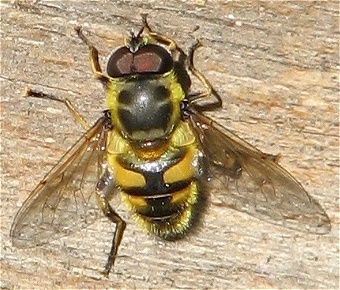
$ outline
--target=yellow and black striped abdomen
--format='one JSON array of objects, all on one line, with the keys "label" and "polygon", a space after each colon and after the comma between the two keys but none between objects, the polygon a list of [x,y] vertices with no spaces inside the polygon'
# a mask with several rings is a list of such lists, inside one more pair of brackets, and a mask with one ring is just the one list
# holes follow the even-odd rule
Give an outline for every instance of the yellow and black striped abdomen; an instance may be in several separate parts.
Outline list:
[{"label": "yellow and black striped abdomen", "polygon": [[181,237],[192,225],[196,217],[197,208],[200,202],[198,178],[201,171],[198,150],[193,138],[189,143],[178,135],[183,133],[183,128],[181,128],[173,140],[169,142],[176,143],[180,139],[181,146],[177,147],[171,146],[157,159],[148,160],[142,159],[133,153],[133,151],[117,154],[109,154],[109,163],[113,168],[116,181],[116,185],[120,188],[122,199],[132,212],[138,223],[149,231],[162,237],[168,239],[173,239]]}]

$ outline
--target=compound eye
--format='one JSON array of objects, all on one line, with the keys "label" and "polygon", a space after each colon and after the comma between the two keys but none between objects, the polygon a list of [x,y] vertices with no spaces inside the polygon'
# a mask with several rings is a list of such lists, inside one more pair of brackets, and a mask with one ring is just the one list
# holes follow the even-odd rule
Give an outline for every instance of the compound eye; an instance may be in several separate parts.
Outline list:
[{"label": "compound eye", "polygon": [[171,70],[173,66],[173,60],[171,56],[167,50],[162,47],[157,45],[153,45],[149,44],[140,48],[134,53],[131,52],[128,47],[121,47],[114,51],[110,57],[108,61],[107,68],[107,74],[111,77],[120,77],[128,75],[137,74],[142,74],[151,73],[162,74]]},{"label": "compound eye", "polygon": [[107,66],[107,72],[108,76],[113,77],[120,77],[126,75],[131,74],[131,66],[133,62],[133,55],[127,47],[120,47],[112,53],[108,61]]},{"label": "compound eye", "polygon": [[134,64],[136,69],[138,73],[153,73],[162,74],[167,72],[171,70],[173,66],[173,61],[172,57],[167,50],[162,47],[158,45],[150,45],[150,44],[143,47],[136,52],[134,58]]}]

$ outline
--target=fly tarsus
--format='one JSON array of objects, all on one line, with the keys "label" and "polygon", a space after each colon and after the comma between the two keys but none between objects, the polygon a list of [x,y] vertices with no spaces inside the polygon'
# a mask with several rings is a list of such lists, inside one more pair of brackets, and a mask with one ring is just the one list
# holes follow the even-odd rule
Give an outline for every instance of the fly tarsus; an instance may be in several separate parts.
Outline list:
[{"label": "fly tarsus", "polygon": [[103,271],[102,272],[103,275],[108,276],[114,264],[117,255],[118,249],[122,239],[124,231],[126,227],[126,222],[109,206],[108,208],[110,212],[106,215],[109,219],[111,221],[116,225],[111,248],[108,258],[107,262]]}]

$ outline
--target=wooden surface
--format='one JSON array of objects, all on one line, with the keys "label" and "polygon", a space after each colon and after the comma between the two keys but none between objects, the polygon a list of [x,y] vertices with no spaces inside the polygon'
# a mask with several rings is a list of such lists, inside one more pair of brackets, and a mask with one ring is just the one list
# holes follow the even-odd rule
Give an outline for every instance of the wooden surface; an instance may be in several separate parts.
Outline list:
[{"label": "wooden surface", "polygon": [[[95,289],[113,288],[122,289],[171,289],[282,288],[339,288],[339,76],[339,14],[337,1],[258,2],[208,1],[16,1],[16,5],[2,0],[1,10],[1,155],[1,287],[7,289],[35,289],[72,288]],[[282,155],[281,164],[297,178],[311,195],[318,199],[331,218],[332,232],[324,236],[311,235],[271,225],[232,210],[211,205],[205,214],[204,223],[198,233],[175,243],[161,241],[143,232],[129,219],[127,228],[114,270],[108,280],[99,274],[105,264],[112,234],[112,225],[103,218],[85,230],[42,247],[20,250],[12,247],[9,232],[13,217],[28,194],[82,132],[64,107],[57,103],[22,98],[23,88],[27,86],[70,99],[89,122],[94,122],[104,108],[104,92],[100,84],[93,79],[88,62],[88,50],[74,33],[73,26],[80,24],[84,26],[104,57],[116,46],[121,44],[127,31],[132,28],[139,29],[141,12],[149,13],[149,21],[154,29],[174,38],[185,49],[199,36],[205,46],[196,54],[195,65],[204,73],[224,99],[224,108],[213,117],[265,152]]]}]

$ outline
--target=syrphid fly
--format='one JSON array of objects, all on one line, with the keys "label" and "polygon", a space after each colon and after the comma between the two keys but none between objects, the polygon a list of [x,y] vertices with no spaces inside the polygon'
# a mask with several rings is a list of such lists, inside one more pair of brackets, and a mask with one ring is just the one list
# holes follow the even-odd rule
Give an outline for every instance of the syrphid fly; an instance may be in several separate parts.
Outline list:
[{"label": "syrphid fly", "polygon": [[[262,153],[218,123],[205,115],[205,111],[215,110],[223,107],[221,98],[202,73],[195,68],[193,60],[195,50],[200,46],[199,40],[189,50],[188,55],[171,39],[150,29],[144,16],[143,25],[139,33],[132,33],[127,37],[124,45],[114,50],[108,58],[105,74],[101,70],[98,51],[83,34],[81,27],[76,28],[77,34],[88,47],[90,52],[92,70],[96,78],[102,82],[106,91],[106,109],[101,117],[91,128],[75,109],[70,102],[35,90],[27,89],[25,95],[63,102],[79,122],[88,130],[72,147],[36,187],[21,207],[14,220],[11,231],[14,246],[22,247],[40,245],[58,237],[72,233],[94,222],[99,207],[107,218],[116,225],[110,252],[104,271],[108,275],[115,261],[126,223],[115,210],[115,205],[110,203],[111,198],[118,194],[138,224],[148,231],[164,239],[172,240],[184,237],[199,220],[210,188],[220,193],[224,205],[276,224],[297,230],[323,235],[330,231],[330,220],[322,208],[285,169],[279,165],[277,156]],[[194,94],[191,82],[193,77],[202,83],[205,91]]]}]

